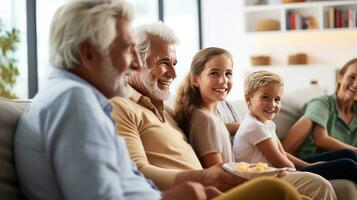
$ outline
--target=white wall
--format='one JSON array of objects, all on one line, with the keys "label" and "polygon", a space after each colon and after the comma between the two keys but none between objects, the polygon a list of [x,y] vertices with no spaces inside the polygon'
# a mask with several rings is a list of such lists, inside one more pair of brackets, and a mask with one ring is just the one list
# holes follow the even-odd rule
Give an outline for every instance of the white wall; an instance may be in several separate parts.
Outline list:
[{"label": "white wall", "polygon": [[[287,65],[287,55],[302,52],[308,53],[309,59],[309,64],[318,65],[327,65],[326,69],[320,68],[321,74],[316,75],[316,69],[312,69],[314,74],[310,74],[310,76],[323,76],[322,83],[331,77],[331,67],[339,67],[344,64],[347,60],[357,56],[357,31],[346,31],[324,32],[310,33],[288,34],[263,34],[259,35],[255,34],[245,34],[244,27],[243,0],[202,0],[203,20],[203,33],[204,47],[213,46],[217,46],[225,48],[233,54],[234,58],[234,79],[235,77],[234,87],[228,99],[235,99],[243,97],[243,73],[246,72],[250,65],[250,56],[263,54],[270,55],[272,59],[272,65]],[[295,69],[290,72],[294,74],[287,74],[285,79],[289,79],[290,83],[286,85],[286,90],[289,90],[301,87],[301,80],[302,76],[309,76],[309,67],[304,69],[297,74]],[[334,87],[330,85],[332,80],[326,84],[329,91]]]}]

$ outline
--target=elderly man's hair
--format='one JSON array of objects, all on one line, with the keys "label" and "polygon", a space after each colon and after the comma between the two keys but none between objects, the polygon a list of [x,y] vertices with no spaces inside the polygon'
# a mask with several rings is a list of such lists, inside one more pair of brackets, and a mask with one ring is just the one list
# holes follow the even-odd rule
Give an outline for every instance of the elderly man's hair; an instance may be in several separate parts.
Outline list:
[{"label": "elderly man's hair", "polygon": [[177,45],[179,42],[179,40],[172,29],[160,21],[158,22],[151,23],[149,24],[145,24],[138,26],[135,30],[136,46],[140,56],[141,60],[145,63],[147,57],[149,56],[150,52],[150,36],[155,36],[159,38],[164,41],[166,41],[172,44]]},{"label": "elderly man's hair", "polygon": [[79,51],[79,44],[85,41],[89,41],[93,45],[103,54],[105,51],[117,36],[116,29],[116,17],[120,17],[132,21],[134,13],[133,9],[129,4],[122,0],[76,0],[61,7],[54,15],[50,30],[50,62],[52,66],[59,68],[72,69],[78,66],[80,62]]}]

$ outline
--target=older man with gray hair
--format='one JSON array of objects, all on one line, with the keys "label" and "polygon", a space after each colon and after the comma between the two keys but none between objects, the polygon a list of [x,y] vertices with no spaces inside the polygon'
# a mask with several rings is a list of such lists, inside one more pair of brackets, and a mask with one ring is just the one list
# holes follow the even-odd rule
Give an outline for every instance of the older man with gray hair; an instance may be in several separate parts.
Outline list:
[{"label": "older man with gray hair", "polygon": [[114,126],[111,116],[112,107],[109,103],[108,98],[128,95],[128,77],[132,71],[140,69],[141,63],[137,53],[130,23],[133,13],[131,6],[121,0],[77,0],[62,6],[55,14],[52,22],[50,36],[51,64],[56,68],[19,121],[15,137],[15,163],[21,190],[27,199],[176,199],[205,199],[218,195],[219,191],[211,187],[204,187],[199,183],[187,182],[162,193],[149,181],[144,178],[130,159],[123,139],[115,134]]}]

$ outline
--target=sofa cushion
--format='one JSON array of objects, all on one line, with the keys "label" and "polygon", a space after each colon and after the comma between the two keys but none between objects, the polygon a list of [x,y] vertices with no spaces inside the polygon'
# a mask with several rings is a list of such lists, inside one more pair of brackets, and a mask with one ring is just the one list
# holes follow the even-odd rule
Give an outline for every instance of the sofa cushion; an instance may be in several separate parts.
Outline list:
[{"label": "sofa cushion", "polygon": [[330,180],[330,182],[333,187],[336,194],[338,200],[353,200],[357,199],[357,185],[353,182],[349,180],[343,179],[337,179],[333,180]]},{"label": "sofa cushion", "polygon": [[0,195],[1,199],[21,199],[22,197],[21,193],[17,184],[14,162],[14,149],[13,145],[14,135],[16,128],[17,123],[22,113],[23,113],[29,102],[30,101],[19,101],[11,100],[4,98],[0,97]]},{"label": "sofa cushion", "polygon": [[292,91],[286,92],[283,96],[281,104],[281,110],[273,120],[276,124],[276,133],[281,139],[291,126],[302,116],[303,112],[303,108],[305,103],[314,98],[327,94],[322,87],[317,85],[312,86]]}]

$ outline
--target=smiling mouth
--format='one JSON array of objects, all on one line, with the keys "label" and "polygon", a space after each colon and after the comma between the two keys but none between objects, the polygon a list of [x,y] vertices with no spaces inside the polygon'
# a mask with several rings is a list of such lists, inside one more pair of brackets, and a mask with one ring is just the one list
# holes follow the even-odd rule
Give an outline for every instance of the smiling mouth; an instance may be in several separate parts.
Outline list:
[{"label": "smiling mouth", "polygon": [[276,112],[273,110],[264,110],[264,112],[273,114],[274,113]]},{"label": "smiling mouth", "polygon": [[352,92],[357,93],[357,89],[350,87],[347,89],[350,90]]},{"label": "smiling mouth", "polygon": [[158,80],[158,82],[162,85],[166,87],[169,87],[172,81],[170,81]]},{"label": "smiling mouth", "polygon": [[223,93],[227,91],[229,89],[223,88],[214,88],[214,91],[221,93]]}]

